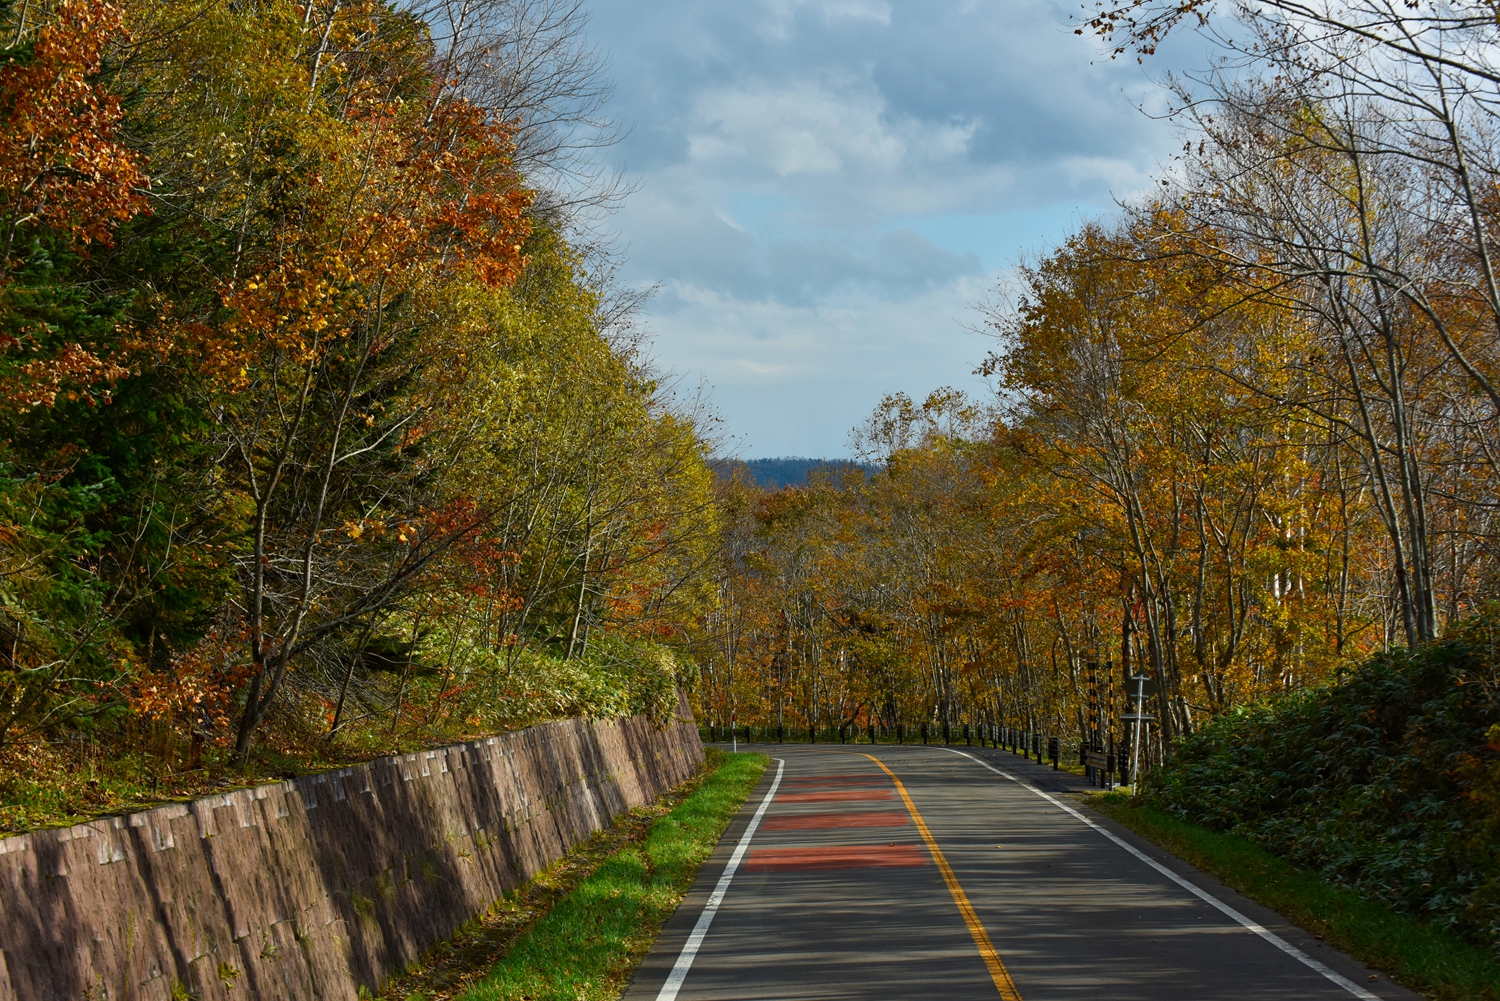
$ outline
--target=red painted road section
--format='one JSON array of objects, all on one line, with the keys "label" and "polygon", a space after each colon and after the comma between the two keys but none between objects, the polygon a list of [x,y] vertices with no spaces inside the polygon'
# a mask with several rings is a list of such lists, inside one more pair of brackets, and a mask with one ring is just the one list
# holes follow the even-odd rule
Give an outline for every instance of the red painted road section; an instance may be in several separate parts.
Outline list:
[{"label": "red painted road section", "polygon": [[781,793],[777,798],[777,803],[857,801],[891,800],[896,797],[891,789],[850,789],[812,792]]},{"label": "red painted road section", "polygon": [[824,829],[893,827],[910,825],[909,815],[902,811],[869,811],[856,813],[823,813],[772,817],[763,823],[762,829],[766,831],[817,830]]},{"label": "red painted road section", "polygon": [[886,846],[842,846],[751,850],[745,869],[750,872],[775,872],[844,869],[920,867],[928,864],[929,856],[919,844]]}]

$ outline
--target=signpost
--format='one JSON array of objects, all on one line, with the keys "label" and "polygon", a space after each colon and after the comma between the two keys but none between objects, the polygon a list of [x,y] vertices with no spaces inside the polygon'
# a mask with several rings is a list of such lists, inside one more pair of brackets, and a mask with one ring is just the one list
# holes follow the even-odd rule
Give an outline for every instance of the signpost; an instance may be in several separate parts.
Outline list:
[{"label": "signpost", "polygon": [[1158,692],[1158,684],[1146,675],[1138,675],[1128,678],[1126,684],[1127,698],[1134,703],[1134,711],[1123,715],[1121,719],[1132,723],[1132,751],[1130,779],[1133,785],[1138,772],[1142,726],[1149,727],[1149,722],[1155,718],[1142,712],[1144,701]]}]

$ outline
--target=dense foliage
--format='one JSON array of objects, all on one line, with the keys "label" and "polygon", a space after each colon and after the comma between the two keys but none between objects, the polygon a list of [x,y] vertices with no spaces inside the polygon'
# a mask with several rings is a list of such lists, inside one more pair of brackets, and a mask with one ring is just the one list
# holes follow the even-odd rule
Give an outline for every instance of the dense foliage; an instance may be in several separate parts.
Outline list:
[{"label": "dense foliage", "polygon": [[1300,865],[1319,870],[1334,882],[1452,928],[1500,949],[1500,646],[1500,610],[1460,625],[1446,640],[1417,650],[1389,652],[1345,673],[1331,685],[1248,706],[1225,715],[1177,745],[1175,756],[1145,785],[1143,800],[1198,823],[1246,836]]},{"label": "dense foliage", "polygon": [[701,645],[708,708],[715,721],[817,726],[1002,724],[1086,736],[1091,663],[1110,665],[1100,707],[1100,739],[1134,740],[1121,722],[1123,674],[1146,673],[1155,684],[1142,751],[1149,765],[1168,757],[1173,740],[1256,700],[1319,686],[1375,653],[1422,648],[1495,597],[1500,579],[1500,510],[1495,503],[1500,440],[1500,285],[1495,262],[1500,229],[1497,28],[1492,7],[1357,0],[1311,5],[1262,0],[1122,0],[1098,5],[1091,27],[1145,58],[1166,34],[1199,25],[1222,57],[1197,77],[1168,79],[1184,140],[1172,166],[1111,221],[1089,225],[1013,272],[986,312],[999,346],[980,368],[996,381],[993,401],[941,389],[924,400],[893,394],[854,432],[855,452],[881,470],[863,484],[832,475],[767,495],[742,482],[727,490],[723,584]]},{"label": "dense foliage", "polygon": [[[717,525],[707,446],[695,416],[672,406],[618,326],[621,313],[554,193],[520,173],[519,161],[552,178],[568,174],[538,120],[566,124],[547,79],[587,80],[543,60],[518,71],[494,57],[522,30],[554,31],[549,58],[569,60],[576,24],[514,25],[506,3],[469,4],[459,26],[435,3],[34,0],[0,4],[0,828],[12,828],[251,776],[576,714],[669,713],[693,667],[661,644],[680,638],[705,598]],[[547,113],[515,107],[523,73]]]},{"label": "dense foliage", "polygon": [[[1493,261],[1500,216],[1494,19],[1434,17],[1427,6],[1130,3],[1102,7],[1098,28],[1148,50],[1188,12],[1238,17],[1244,46],[1181,96],[1188,139],[1173,173],[1110,225],[1091,225],[1016,272],[989,312],[996,398],[889,396],[853,434],[859,464],[811,470],[798,486],[764,490],[743,470],[715,477],[703,420],[657,386],[576,219],[575,123],[594,120],[600,88],[580,66],[577,21],[507,23],[505,1],[31,0],[0,4],[0,824],[14,828],[215,784],[575,713],[669,712],[677,686],[704,668],[698,701],[706,722],[824,727],[998,724],[1086,735],[1091,664],[1105,664],[1101,734],[1123,740],[1121,677],[1145,672],[1157,683],[1142,751],[1148,767],[1166,761],[1176,738],[1264,721],[1265,734],[1325,705],[1324,685],[1376,653],[1380,659],[1327,693],[1385,686],[1394,717],[1447,720],[1381,767],[1447,776],[1434,785],[1357,782],[1315,831],[1276,845],[1361,886],[1477,928],[1492,922],[1493,887],[1453,858],[1482,863],[1493,784],[1479,666],[1448,717],[1432,705],[1450,682],[1416,665],[1472,661],[1432,642],[1493,599],[1500,576],[1496,462],[1500,445],[1500,284]],[[1396,857],[1376,853],[1376,817],[1413,832]],[[1271,830],[1275,792],[1262,813],[1213,821]]]}]

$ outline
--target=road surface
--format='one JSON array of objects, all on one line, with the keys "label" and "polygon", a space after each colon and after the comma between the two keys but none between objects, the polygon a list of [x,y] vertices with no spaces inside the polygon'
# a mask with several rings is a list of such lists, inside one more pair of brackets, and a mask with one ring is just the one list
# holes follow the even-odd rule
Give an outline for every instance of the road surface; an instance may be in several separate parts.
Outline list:
[{"label": "road surface", "polygon": [[725,1001],[825,999],[885,1001],[908,998],[1003,1001],[1103,998],[1124,1001],[1417,999],[1415,995],[1085,807],[1067,792],[1085,787],[1080,780],[999,750],[913,746],[740,745],[775,757],[624,995],[627,1001]]}]

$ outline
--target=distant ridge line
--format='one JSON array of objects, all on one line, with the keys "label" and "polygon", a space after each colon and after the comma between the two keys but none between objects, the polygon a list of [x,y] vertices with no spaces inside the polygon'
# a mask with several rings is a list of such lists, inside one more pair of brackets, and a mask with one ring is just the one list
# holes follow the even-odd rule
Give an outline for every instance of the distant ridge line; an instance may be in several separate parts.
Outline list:
[{"label": "distant ridge line", "polygon": [[730,478],[737,469],[746,471],[762,489],[771,489],[807,485],[809,476],[814,470],[849,468],[862,470],[867,476],[879,470],[877,466],[848,459],[787,456],[781,457],[750,459],[723,458],[711,460],[711,465],[721,478]]}]

